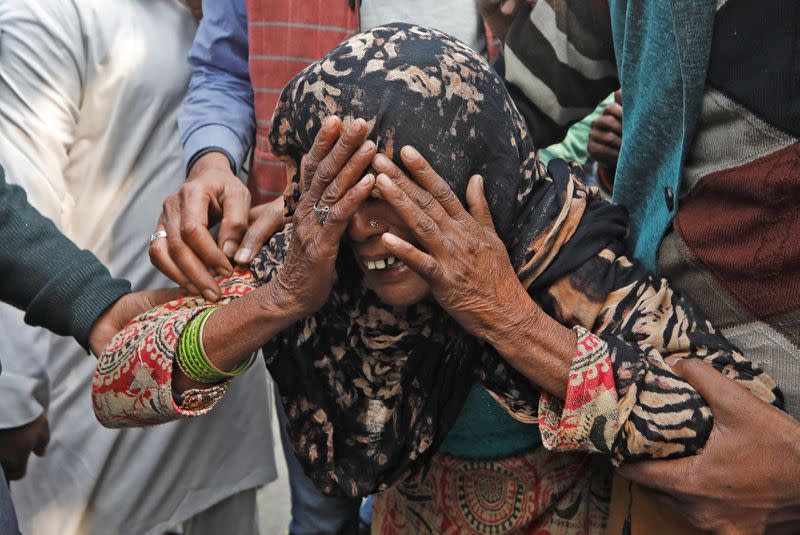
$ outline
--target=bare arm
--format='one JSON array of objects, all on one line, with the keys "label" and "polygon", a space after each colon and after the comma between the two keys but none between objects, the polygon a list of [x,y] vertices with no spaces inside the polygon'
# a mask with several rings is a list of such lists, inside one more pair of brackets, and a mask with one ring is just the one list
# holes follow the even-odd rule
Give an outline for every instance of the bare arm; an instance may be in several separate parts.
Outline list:
[{"label": "bare arm", "polygon": [[[609,245],[540,292],[527,292],[534,276],[521,267],[519,277],[511,265],[505,246],[495,233],[480,177],[471,178],[467,191],[468,213],[447,185],[417,152],[404,147],[400,155],[416,181],[411,181],[395,166],[379,156],[373,166],[391,175],[379,175],[377,185],[386,200],[396,209],[426,251],[387,233],[383,239],[389,250],[428,282],[438,303],[469,332],[493,345],[508,364],[541,389],[538,416],[545,444],[552,449],[603,452],[618,462],[633,458],[674,457],[694,453],[704,445],[712,425],[711,413],[699,394],[664,362],[667,357],[704,359],[763,398],[780,405],[780,394],[771,378],[741,355],[692,306],[666,284],[623,256],[621,241],[609,239]],[[568,170],[573,198],[566,198],[558,221],[551,226],[553,255],[560,254],[576,240],[584,214],[601,202]],[[503,400],[523,401],[525,386],[521,384],[500,393]],[[488,374],[483,383],[491,389],[506,387]],[[545,180],[541,187],[555,187]]]},{"label": "bare arm", "polygon": [[[224,371],[231,370],[283,330],[303,317],[302,308],[276,284],[268,284],[231,301],[210,316],[204,329],[203,344],[209,359],[216,367]],[[203,388],[207,385],[193,381],[178,368],[173,369],[173,386],[176,391],[181,393],[191,389]]]},{"label": "bare arm", "polygon": [[[228,371],[293,323],[315,312],[326,301],[332,286],[340,239],[352,215],[369,195],[374,179],[371,175],[361,176],[375,153],[375,143],[366,140],[367,122],[358,119],[340,136],[341,122],[338,118],[328,118],[305,160],[303,172],[309,183],[294,214],[291,236],[287,247],[276,245],[281,255],[261,283],[248,271],[235,271],[231,277],[219,280],[221,298],[215,303],[200,297],[183,298],[145,313],[116,336],[100,358],[93,388],[94,407],[99,420],[106,426],[151,424],[208,411],[222,397],[228,381],[210,385],[193,382],[174,363],[180,338],[187,324],[203,310],[216,304],[221,306],[210,315],[203,333],[202,341],[208,361],[220,370]],[[321,226],[312,209],[319,201],[330,208],[327,221]],[[173,400],[173,392],[180,394],[180,405]]]}]

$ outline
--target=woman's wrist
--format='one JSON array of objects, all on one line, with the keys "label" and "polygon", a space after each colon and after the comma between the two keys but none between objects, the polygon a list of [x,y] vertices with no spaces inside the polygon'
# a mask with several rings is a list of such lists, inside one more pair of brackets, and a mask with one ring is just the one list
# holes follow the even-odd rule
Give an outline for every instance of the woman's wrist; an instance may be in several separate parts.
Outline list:
[{"label": "woman's wrist", "polygon": [[520,284],[518,289],[507,292],[508,298],[500,298],[495,306],[491,308],[490,316],[486,322],[486,331],[481,337],[496,348],[501,354],[506,350],[513,349],[520,333],[528,330],[538,322],[537,317],[542,311],[523,289]]},{"label": "woman's wrist", "polygon": [[313,314],[316,310],[309,308],[309,299],[304,298],[303,293],[296,290],[296,285],[285,279],[285,267],[266,285],[260,288],[260,307],[265,317],[269,322],[276,310],[280,311],[284,320],[291,324],[301,320]]},{"label": "woman's wrist", "polygon": [[508,363],[538,386],[562,399],[565,394],[570,371],[576,352],[577,338],[573,330],[561,324],[544,312],[521,286],[513,297],[507,301],[510,305],[496,307],[492,329],[484,337]]},{"label": "woman's wrist", "polygon": [[[212,366],[224,372],[229,372],[248,359],[265,344],[280,332],[302,318],[302,308],[297,305],[291,297],[279,290],[273,281],[217,309],[207,319],[203,331],[201,341],[205,355]],[[206,388],[210,385],[192,380],[176,365],[173,369],[173,386],[176,392],[180,393],[192,388]]]}]

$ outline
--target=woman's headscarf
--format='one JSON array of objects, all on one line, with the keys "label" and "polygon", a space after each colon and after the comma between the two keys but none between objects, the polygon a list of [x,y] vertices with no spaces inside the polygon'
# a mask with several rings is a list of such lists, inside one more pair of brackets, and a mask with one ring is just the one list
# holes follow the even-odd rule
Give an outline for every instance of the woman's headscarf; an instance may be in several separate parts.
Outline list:
[{"label": "woman's headscarf", "polygon": [[[400,166],[399,151],[405,144],[416,147],[464,202],[468,177],[479,172],[485,179],[485,190],[495,225],[521,280],[533,295],[591,257],[624,232],[624,215],[618,207],[588,204],[591,192],[572,176],[576,169],[559,160],[547,170],[535,159],[532,141],[500,78],[480,55],[455,39],[437,31],[406,24],[391,24],[354,36],[297,75],[284,90],[274,116],[270,138],[272,150],[287,165],[290,182],[285,196],[290,215],[301,195],[299,169],[301,157],[309,151],[323,120],[334,113],[342,118],[345,126],[358,117],[367,120],[377,146]],[[320,311],[289,329],[264,348],[268,366],[281,391],[293,446],[306,472],[326,494],[362,496],[383,489],[424,467],[455,421],[473,384],[478,380],[521,421],[536,421],[538,390],[504,362],[494,350],[470,336],[432,300],[395,311],[360,285],[361,274],[349,251],[341,251],[337,265],[337,279],[328,302]],[[274,238],[250,266],[263,283],[271,279],[285,258],[290,227]]]}]

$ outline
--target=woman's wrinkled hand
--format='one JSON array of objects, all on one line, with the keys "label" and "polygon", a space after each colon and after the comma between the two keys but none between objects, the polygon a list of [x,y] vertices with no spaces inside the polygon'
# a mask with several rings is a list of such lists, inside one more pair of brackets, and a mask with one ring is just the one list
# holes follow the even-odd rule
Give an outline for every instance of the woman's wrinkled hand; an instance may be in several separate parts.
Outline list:
[{"label": "woman's wrinkled hand", "polygon": [[532,306],[538,309],[520,283],[512,266],[505,246],[495,231],[489,207],[484,195],[482,177],[475,175],[469,181],[466,197],[469,211],[464,208],[450,187],[415,149],[406,145],[401,151],[401,159],[416,181],[411,180],[385,156],[376,156],[373,166],[378,173],[377,186],[385,200],[391,204],[425,251],[389,232],[381,236],[387,249],[429,283],[433,295],[440,305],[469,332],[492,343],[499,337],[511,331],[520,318],[529,317]]},{"label": "woman's wrinkled hand", "polygon": [[[376,145],[371,141],[365,141],[368,133],[367,123],[362,119],[355,120],[346,131],[340,135],[342,127],[339,117],[329,117],[323,124],[310,151],[303,160],[302,167],[303,194],[292,219],[292,231],[286,259],[275,280],[276,288],[291,305],[289,314],[296,313],[299,318],[314,314],[326,301],[332,288],[340,241],[354,213],[369,196],[374,186],[374,175],[364,173],[376,152]],[[326,210],[322,222],[319,210]]]}]

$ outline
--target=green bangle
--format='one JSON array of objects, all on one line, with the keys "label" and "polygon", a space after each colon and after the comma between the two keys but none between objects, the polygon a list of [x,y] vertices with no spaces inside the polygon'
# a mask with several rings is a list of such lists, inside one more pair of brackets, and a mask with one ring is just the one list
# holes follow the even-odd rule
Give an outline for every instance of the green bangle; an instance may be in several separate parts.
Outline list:
[{"label": "green bangle", "polygon": [[198,336],[200,353],[205,365],[215,374],[220,375],[226,378],[232,378],[238,376],[249,368],[254,363],[256,352],[248,359],[239,363],[228,372],[223,371],[217,368],[208,358],[206,354],[205,349],[202,343],[203,334],[207,318],[211,315],[208,313],[200,323],[199,327]]},{"label": "green bangle", "polygon": [[208,359],[202,342],[204,329],[208,317],[219,307],[213,306],[205,309],[189,321],[180,335],[176,357],[177,364],[187,377],[197,382],[206,383],[214,383],[238,376],[245,371],[255,362],[256,353],[249,359],[241,362],[228,372],[220,370]]},{"label": "green bangle", "polygon": [[208,360],[202,347],[201,327],[210,315],[217,307],[209,307],[202,311],[188,322],[180,335],[179,340],[176,360],[181,370],[192,380],[203,383],[211,383],[223,381],[226,377],[217,373],[207,365]]}]

